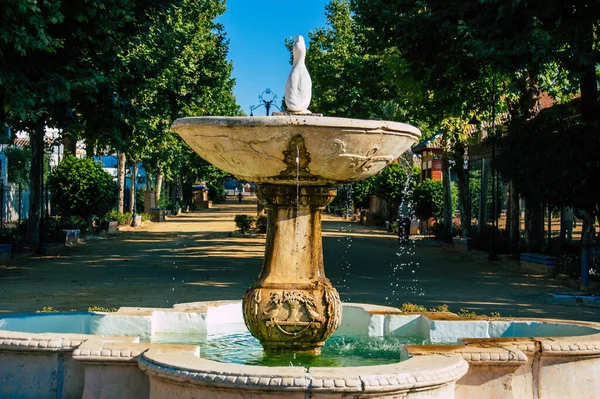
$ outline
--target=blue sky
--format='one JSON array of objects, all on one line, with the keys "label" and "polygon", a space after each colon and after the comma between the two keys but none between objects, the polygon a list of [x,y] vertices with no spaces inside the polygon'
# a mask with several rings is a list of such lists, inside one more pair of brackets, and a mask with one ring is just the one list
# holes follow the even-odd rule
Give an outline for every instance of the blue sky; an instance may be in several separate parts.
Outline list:
[{"label": "blue sky", "polygon": [[[289,54],[284,45],[285,38],[301,35],[308,41],[308,31],[325,26],[325,5],[328,0],[303,0],[299,2],[291,2],[267,0],[259,1],[235,0],[227,0],[227,12],[217,20],[224,25],[229,41],[229,58],[233,61],[234,67],[233,76],[236,80],[235,93],[238,103],[246,114],[250,114],[249,106],[259,104],[258,96],[268,87],[277,95],[276,104],[280,104],[284,94],[284,87],[290,69]],[[254,112],[255,115],[264,115],[265,109],[262,107]]]}]

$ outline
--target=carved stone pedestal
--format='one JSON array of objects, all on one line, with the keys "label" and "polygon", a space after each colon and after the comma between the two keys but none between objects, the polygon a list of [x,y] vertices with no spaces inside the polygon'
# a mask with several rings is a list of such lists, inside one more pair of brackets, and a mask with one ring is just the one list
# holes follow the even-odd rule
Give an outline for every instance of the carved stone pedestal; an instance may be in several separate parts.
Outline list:
[{"label": "carved stone pedestal", "polygon": [[321,214],[326,205],[332,201],[336,194],[336,189],[328,186],[297,186],[264,184],[259,186],[257,194],[268,210],[268,224],[264,263],[259,277],[245,295],[243,302],[244,319],[249,330],[262,344],[266,352],[292,351],[319,354],[324,341],[338,328],[341,321],[341,303],[338,293],[325,276],[323,262],[321,228]]}]

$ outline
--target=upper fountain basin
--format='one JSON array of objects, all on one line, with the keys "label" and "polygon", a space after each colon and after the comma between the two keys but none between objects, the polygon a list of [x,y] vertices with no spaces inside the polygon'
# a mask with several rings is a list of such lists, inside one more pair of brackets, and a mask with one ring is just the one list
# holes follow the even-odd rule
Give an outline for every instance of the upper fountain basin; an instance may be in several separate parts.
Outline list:
[{"label": "upper fountain basin", "polygon": [[367,178],[377,173],[407,150],[420,136],[420,130],[405,123],[374,120],[364,120],[306,115],[296,116],[279,116],[251,117],[223,117],[215,116],[182,118],[175,121],[171,128],[178,133],[191,148],[203,158],[217,167],[232,174],[241,179],[258,183],[320,185],[348,183]]}]

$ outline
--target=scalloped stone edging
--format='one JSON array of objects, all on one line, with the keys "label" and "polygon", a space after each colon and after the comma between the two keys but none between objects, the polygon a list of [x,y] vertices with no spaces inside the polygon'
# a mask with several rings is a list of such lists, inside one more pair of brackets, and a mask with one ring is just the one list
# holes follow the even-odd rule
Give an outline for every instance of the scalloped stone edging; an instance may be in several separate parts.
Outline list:
[{"label": "scalloped stone edging", "polygon": [[[143,334],[201,331],[207,333],[241,321],[241,301],[212,301],[179,304],[170,309],[140,308],[122,308],[114,313],[31,315],[0,315],[0,327],[31,326],[38,331],[45,322],[57,329],[57,324],[73,319],[77,327],[66,330],[96,329],[98,335],[71,333],[26,333],[0,330],[0,396],[19,397],[60,397],[105,398],[128,398],[201,397],[237,399],[251,393],[256,397],[318,398],[323,397],[420,397],[420,392],[433,398],[458,398],[491,397],[502,392],[502,398],[518,397],[559,398],[572,397],[594,399],[600,386],[600,323],[545,319],[508,319],[496,318],[462,319],[451,313],[404,314],[395,308],[364,304],[345,304],[341,333],[374,337],[426,335],[429,339],[451,338],[457,341],[451,345],[411,345],[405,347],[402,356],[405,361],[388,365],[344,368],[264,367],[221,363],[200,358],[197,346],[150,343],[139,343],[136,336],[120,337],[126,329]],[[543,336],[557,329],[560,336]],[[474,338],[462,338],[470,333]]]}]

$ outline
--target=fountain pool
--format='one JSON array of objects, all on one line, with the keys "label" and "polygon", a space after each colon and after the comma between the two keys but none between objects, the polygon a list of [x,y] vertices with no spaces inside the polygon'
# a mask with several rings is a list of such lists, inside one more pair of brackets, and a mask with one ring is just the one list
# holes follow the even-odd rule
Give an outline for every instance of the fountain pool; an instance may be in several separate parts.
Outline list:
[{"label": "fountain pool", "polygon": [[[221,344],[228,344],[227,336],[235,338],[246,332],[240,300],[179,304],[171,308],[122,308],[115,312],[11,314],[0,317],[0,395],[11,398],[165,398],[178,397],[201,398],[293,397],[330,398],[353,397],[467,398],[484,397],[593,398],[600,387],[600,375],[593,371],[600,366],[600,323],[592,323],[535,319],[462,319],[451,313],[402,314],[397,308],[362,304],[344,304],[341,324],[332,339],[394,344],[384,364],[362,366],[326,363],[319,365],[294,363],[269,367],[242,363],[244,357],[258,357],[263,365],[263,354],[255,340],[251,349],[232,362],[216,361],[203,340],[218,337]],[[395,344],[403,341],[413,344],[399,347]]]}]

